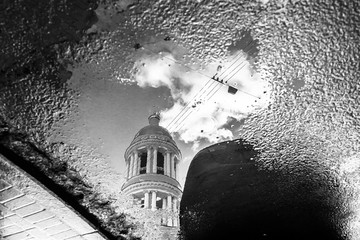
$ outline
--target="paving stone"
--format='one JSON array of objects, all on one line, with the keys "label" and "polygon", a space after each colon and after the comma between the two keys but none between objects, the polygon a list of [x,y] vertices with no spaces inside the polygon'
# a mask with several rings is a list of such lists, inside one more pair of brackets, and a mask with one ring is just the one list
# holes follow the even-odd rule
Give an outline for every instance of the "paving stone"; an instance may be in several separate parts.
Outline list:
[{"label": "paving stone", "polygon": [[20,216],[24,217],[31,214],[38,212],[44,209],[44,208],[39,205],[35,203],[29,205],[27,205],[23,207],[19,208],[13,211],[17,214]]},{"label": "paving stone", "polygon": [[9,187],[10,185],[10,184],[0,179],[0,191],[5,188]]},{"label": "paving stone", "polygon": [[50,235],[54,235],[67,230],[70,230],[70,227],[68,225],[61,223],[61,224],[50,227],[46,229],[46,232]]},{"label": "paving stone", "polygon": [[29,240],[30,234],[26,231],[22,231],[24,232],[21,232],[7,236],[3,237],[4,240],[6,239],[7,240],[18,240],[22,239],[20,240],[24,239]]},{"label": "paving stone", "polygon": [[93,232],[94,230],[88,223],[79,218],[79,216],[74,213],[70,213],[66,216],[67,217],[61,220],[66,224],[70,226],[81,235],[86,234],[90,232]]},{"label": "paving stone", "polygon": [[54,216],[53,214],[46,210],[40,212],[24,217],[24,219],[32,223],[39,222],[46,219]]},{"label": "paving stone", "polygon": [[3,217],[5,218],[0,219],[0,228],[2,228],[12,225],[16,225],[7,217]]},{"label": "paving stone", "polygon": [[82,239],[83,238],[87,240],[104,240],[104,239],[99,233],[95,232],[94,233],[86,234],[87,235],[82,235]]},{"label": "paving stone", "polygon": [[12,187],[10,188],[0,192],[0,202],[3,202],[8,200],[17,196],[19,196],[22,194],[19,191]]},{"label": "paving stone", "polygon": [[36,238],[34,239],[41,240],[49,240],[54,238],[49,237],[45,232],[40,230],[37,228],[32,228],[34,229],[30,229],[26,231],[32,236]]},{"label": "paving stone", "polygon": [[76,236],[68,238],[65,239],[67,240],[84,240],[84,238],[79,235]]},{"label": "paving stone", "polygon": [[44,229],[57,225],[62,224],[62,222],[58,219],[55,217],[51,217],[53,218],[46,219],[42,221],[35,223],[36,226],[42,229]]},{"label": "paving stone", "polygon": [[8,216],[4,219],[4,220],[14,225],[20,226],[21,228],[26,229],[33,228],[34,226],[34,225],[25,220],[21,217],[15,214],[12,215]]},{"label": "paving stone", "polygon": [[11,214],[13,212],[9,211],[11,210],[9,209],[2,204],[0,204],[0,216],[6,216]]},{"label": "paving stone", "polygon": [[57,235],[52,235],[52,237],[54,237],[56,239],[61,240],[66,239],[79,235],[78,233],[70,229],[70,230],[56,234]]},{"label": "paving stone", "polygon": [[0,232],[1,236],[5,237],[5,236],[14,234],[20,232],[21,232],[24,230],[18,226],[14,225],[10,225],[12,226],[8,226],[6,227],[0,228]]},{"label": "paving stone", "polygon": [[24,195],[19,197],[6,202],[6,203],[3,204],[10,209],[12,209],[17,208],[22,206],[27,205],[33,202],[34,201],[30,199]]}]

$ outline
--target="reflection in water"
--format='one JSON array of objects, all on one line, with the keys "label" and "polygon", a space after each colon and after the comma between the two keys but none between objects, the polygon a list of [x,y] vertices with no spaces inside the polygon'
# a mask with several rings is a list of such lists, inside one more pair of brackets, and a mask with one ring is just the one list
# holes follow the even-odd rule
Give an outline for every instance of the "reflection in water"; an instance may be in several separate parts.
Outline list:
[{"label": "reflection in water", "polygon": [[[0,29],[2,49],[0,60],[0,122],[1,136],[17,134],[50,157],[63,161],[78,170],[95,190],[104,195],[120,199],[119,187],[124,180],[125,167],[121,158],[134,130],[142,126],[150,108],[156,104],[162,111],[164,123],[169,125],[186,159],[190,159],[196,150],[215,142],[240,137],[249,141],[260,154],[257,160],[263,170],[301,173],[304,166],[313,169],[325,166],[318,174],[335,176],[346,189],[343,194],[349,206],[347,233],[349,239],[359,239],[359,166],[353,163],[358,161],[360,132],[359,127],[359,59],[358,38],[358,2],[335,0],[329,3],[294,1],[167,1],[109,1],[101,4],[94,0],[80,3],[38,1],[33,4],[21,1],[7,2],[1,8]],[[207,79],[217,74],[240,89],[235,95],[227,94],[227,88]],[[184,160],[179,178],[183,183],[189,161]],[[178,115],[190,101],[191,111]],[[233,61],[242,71],[230,70]],[[184,116],[175,124],[170,122],[177,116]],[[34,159],[33,165],[47,169]],[[101,219],[107,219],[106,215],[95,213]],[[257,47],[247,49],[250,43]],[[10,146],[16,146],[14,139]]]}]

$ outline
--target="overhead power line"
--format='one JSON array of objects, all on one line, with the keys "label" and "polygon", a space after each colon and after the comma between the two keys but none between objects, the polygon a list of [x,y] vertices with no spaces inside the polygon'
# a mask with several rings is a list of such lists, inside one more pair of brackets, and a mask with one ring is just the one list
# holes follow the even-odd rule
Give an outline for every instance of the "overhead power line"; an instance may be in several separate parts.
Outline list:
[{"label": "overhead power line", "polygon": [[[216,75],[212,76],[203,73],[188,66],[183,64],[180,62],[174,59],[166,57],[167,56],[161,56],[164,58],[174,62],[191,70],[198,73],[199,74],[214,80],[216,79],[212,78]],[[247,92],[240,89],[236,89],[239,91],[250,96],[254,97],[259,99],[259,97]],[[148,48],[145,48],[144,46],[140,46],[143,48],[155,54],[159,54],[155,52]],[[230,86],[223,82],[219,82],[222,83],[223,85]]]},{"label": "overhead power line", "polygon": [[214,83],[210,80],[212,79],[208,79],[208,80],[205,84],[193,98],[189,101],[188,102],[182,109],[173,119],[167,126],[166,128],[168,128],[181,113],[192,103],[203,89],[207,86],[209,82]]},{"label": "overhead power line", "polygon": [[[174,133],[177,130],[181,123],[183,123],[179,130],[184,126],[184,122],[190,115],[194,110],[188,106],[195,100],[197,96],[201,93],[200,98],[208,90],[204,88],[213,80],[209,87],[215,83],[213,82],[223,84],[221,85],[215,84],[215,86],[206,94],[205,98],[204,102],[209,100],[220,90],[222,85],[225,85],[229,87],[232,87],[226,84],[230,80],[246,65],[246,61],[242,61],[236,66],[230,72],[232,66],[240,59],[244,52],[246,53],[249,49],[254,41],[250,41],[246,46],[243,51],[238,53],[233,59],[233,63],[223,71],[217,76],[218,72],[212,77],[197,70],[191,68],[191,67],[184,65],[180,62],[174,59],[170,58],[166,56],[162,56],[162,57],[181,65],[208,78],[209,78],[205,85],[201,88],[197,94],[195,94],[191,101],[188,102],[182,109],[172,120],[167,126],[169,130],[173,128]],[[255,98],[260,98],[249,93],[236,88],[232,88],[236,91],[240,91]],[[155,54],[159,54],[149,49],[144,47],[139,44],[135,48],[142,48],[151,52]],[[226,71],[230,71],[226,75],[220,79],[220,78]],[[226,81],[225,81],[228,76],[233,73],[230,78]],[[206,97],[210,95],[210,96],[207,100]],[[215,91],[213,90],[218,87]],[[175,126],[176,122],[178,124]]]},{"label": "overhead power line", "polygon": [[[196,108],[192,108],[191,110],[183,119],[174,129],[173,131],[176,132],[176,131],[180,131],[185,124],[185,120],[187,120],[187,119],[190,115],[191,114],[196,111],[199,111],[200,107]],[[217,82],[216,82],[215,86],[211,89],[205,97],[207,97],[210,93],[211,95],[205,102],[209,101],[214,94],[216,94],[221,88],[222,86],[223,85]],[[179,125],[182,123],[184,123],[181,126]],[[179,127],[180,126],[180,129]]]},{"label": "overhead power line", "polygon": [[229,62],[234,62],[231,65],[227,67],[227,69],[220,73],[222,74],[219,75],[219,79],[223,74],[225,74],[226,71],[231,69],[232,66],[240,59],[243,54],[243,52],[247,52],[250,48],[251,47],[253,42],[255,41],[253,40],[249,42],[245,47],[243,51],[239,51],[239,53],[235,55],[235,57]]},{"label": "overhead power line", "polygon": [[[233,74],[231,76],[228,80],[228,81],[232,78],[246,65],[245,61],[240,62],[238,65],[220,80],[220,77],[228,70],[230,70],[233,65],[240,59],[243,54],[243,52],[239,52],[232,60],[233,62],[229,67],[218,76],[217,77],[218,72],[211,78],[214,80],[219,83],[223,84],[224,82],[227,83],[227,81],[225,81],[226,77],[230,75],[232,72]],[[184,127],[185,121],[194,111],[191,108],[191,111],[186,114],[186,111],[183,115],[187,114],[186,115],[179,124],[177,124],[173,130],[174,132],[179,131]],[[221,88],[221,84],[220,86],[217,85],[212,89],[211,89],[205,97],[206,100],[207,96],[209,96],[209,97],[206,101],[210,100]],[[254,41],[250,41],[245,47],[244,52],[245,50],[245,54],[251,47],[251,46]],[[218,87],[214,92],[214,89],[218,86]],[[237,70],[234,74],[233,72],[236,70],[237,68]],[[199,109],[198,107],[196,111],[200,110]],[[177,121],[173,124],[175,124],[179,121]],[[252,95],[254,97],[258,97],[253,95]]]},{"label": "overhead power line", "polygon": [[[176,119],[177,117],[177,119],[173,124],[173,126],[168,125],[170,126],[169,129],[170,129],[177,123],[181,120],[182,121],[187,118],[187,115],[184,119],[183,116],[193,109],[193,107],[189,107],[189,105],[193,102],[191,101],[186,105],[187,106],[182,109],[186,112],[182,111],[183,113],[180,114],[180,113],[174,118]],[[209,80],[211,79],[207,80],[211,82],[211,83],[208,88],[203,91],[202,92],[200,96],[199,97],[200,100],[210,87],[215,84],[215,85],[218,83],[211,81]],[[197,95],[201,92],[199,91]]]}]

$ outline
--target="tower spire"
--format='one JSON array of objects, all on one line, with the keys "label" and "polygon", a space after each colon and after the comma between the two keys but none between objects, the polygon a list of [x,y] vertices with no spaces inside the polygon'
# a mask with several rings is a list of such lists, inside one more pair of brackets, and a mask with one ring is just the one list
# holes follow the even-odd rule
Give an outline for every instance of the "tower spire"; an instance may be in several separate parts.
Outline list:
[{"label": "tower spire", "polygon": [[155,113],[151,114],[148,118],[149,124],[152,125],[157,125],[158,127],[160,120],[160,114],[158,113]]},{"label": "tower spire", "polygon": [[150,125],[154,125],[158,126],[160,121],[160,113],[158,109],[158,107],[154,106],[153,106],[150,116],[149,115],[148,120]]}]

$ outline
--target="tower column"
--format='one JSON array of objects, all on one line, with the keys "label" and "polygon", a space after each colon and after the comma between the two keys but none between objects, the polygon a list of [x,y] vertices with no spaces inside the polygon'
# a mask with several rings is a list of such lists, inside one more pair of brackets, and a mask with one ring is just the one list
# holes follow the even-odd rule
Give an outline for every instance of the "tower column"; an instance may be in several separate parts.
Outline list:
[{"label": "tower column", "polygon": [[170,177],[171,175],[171,154],[172,153],[168,152],[166,154],[166,175]]},{"label": "tower column", "polygon": [[[162,200],[162,209],[165,210],[167,209],[167,200],[168,199],[164,198]],[[163,218],[162,219],[162,224],[166,225],[167,223],[167,218],[165,217]]]},{"label": "tower column", "polygon": [[126,160],[126,179],[129,179],[129,166],[130,164],[129,163],[130,161],[128,157]]},{"label": "tower column", "polygon": [[167,206],[169,211],[173,210],[172,209],[172,197],[173,196],[169,195],[167,197]]},{"label": "tower column", "polygon": [[176,197],[173,197],[173,207],[172,205],[173,209],[173,212],[176,212],[177,210],[177,204],[178,202]]},{"label": "tower column", "polygon": [[149,146],[147,149],[147,156],[146,169],[146,173],[150,173],[150,169],[151,165],[150,166],[151,156],[151,149]]},{"label": "tower column", "polygon": [[167,200],[168,199],[164,198],[162,200],[162,209],[165,210],[166,210],[167,206]]},{"label": "tower column", "polygon": [[134,153],[135,169],[135,174],[133,175],[139,175],[140,162],[139,161],[138,152],[137,149]]},{"label": "tower column", "polygon": [[134,153],[132,153],[133,157],[133,169],[132,176],[135,176],[136,175],[136,171],[137,163]]},{"label": "tower column", "polygon": [[[173,212],[176,213],[177,211],[177,209],[178,201],[176,197],[174,197],[173,202]],[[175,217],[174,216],[173,222],[173,226],[177,226],[178,219]]]},{"label": "tower column", "polygon": [[153,155],[154,153],[153,158],[153,164],[152,168],[153,166],[152,172],[156,174],[157,172],[157,148],[155,147],[154,146]]},{"label": "tower column", "polygon": [[[167,206],[169,211],[172,211],[172,197],[173,196],[169,195],[167,197]],[[168,222],[167,224],[168,226],[172,226],[173,224],[173,222],[171,217],[168,218]]]},{"label": "tower column", "polygon": [[151,210],[155,211],[156,209],[156,200],[157,196],[156,195],[156,191],[152,191],[152,197],[151,206]]},{"label": "tower column", "polygon": [[133,174],[131,175],[136,176],[137,174],[136,170],[137,172],[137,159],[135,153],[131,154],[133,155],[133,160],[134,158],[133,163],[134,161],[133,166]]},{"label": "tower column", "polygon": [[133,171],[134,161],[134,157],[132,153],[130,156],[129,174],[129,178],[131,178],[133,175]]},{"label": "tower column", "polygon": [[149,193],[147,190],[144,195],[144,207],[146,210],[149,206]]}]

